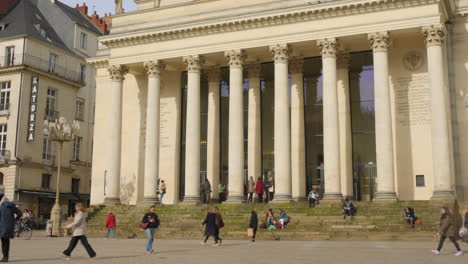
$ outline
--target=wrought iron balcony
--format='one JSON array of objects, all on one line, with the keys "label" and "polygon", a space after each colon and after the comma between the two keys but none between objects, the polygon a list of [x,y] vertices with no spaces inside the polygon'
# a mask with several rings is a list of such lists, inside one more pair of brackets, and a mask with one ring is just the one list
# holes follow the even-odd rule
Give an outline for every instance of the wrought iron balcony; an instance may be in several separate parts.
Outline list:
[{"label": "wrought iron balcony", "polygon": [[55,156],[49,153],[43,153],[42,156],[42,164],[46,165],[51,166],[55,165]]},{"label": "wrought iron balcony", "polygon": [[59,119],[59,112],[57,111],[53,111],[47,112],[46,110],[46,113],[44,117],[44,121],[45,120],[53,122]]},{"label": "wrought iron balcony", "polygon": [[10,103],[6,103],[4,104],[0,104],[0,116],[8,116],[10,113]]},{"label": "wrought iron balcony", "polygon": [[[56,75],[67,80],[79,83],[84,85],[85,80],[83,79],[84,75],[78,71],[70,69],[61,65],[57,63],[51,64],[49,60],[47,60],[25,53],[21,54],[15,54],[12,56],[6,56],[0,57],[0,69],[5,68],[19,66],[28,66],[39,70],[45,72]],[[79,66],[77,62],[77,70]]]}]

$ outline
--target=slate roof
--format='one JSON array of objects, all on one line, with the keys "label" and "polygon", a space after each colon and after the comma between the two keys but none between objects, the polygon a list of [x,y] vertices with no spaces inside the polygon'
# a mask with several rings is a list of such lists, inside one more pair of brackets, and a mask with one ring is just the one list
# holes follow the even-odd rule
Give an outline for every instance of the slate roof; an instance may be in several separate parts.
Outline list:
[{"label": "slate roof", "polygon": [[[39,10],[30,0],[19,0],[16,6],[0,20],[0,25],[2,24],[6,26],[4,30],[0,34],[0,39],[9,39],[23,37],[28,37],[43,41],[70,52],[72,52],[65,44],[54,30],[42,13]],[[44,38],[41,34],[41,28],[46,31],[46,35]]]},{"label": "slate roof", "polygon": [[91,31],[95,32],[96,34],[101,35],[103,34],[91,21],[80,12],[77,10],[59,1],[55,1],[56,5],[63,10],[64,13],[73,21],[81,26],[86,28]]}]

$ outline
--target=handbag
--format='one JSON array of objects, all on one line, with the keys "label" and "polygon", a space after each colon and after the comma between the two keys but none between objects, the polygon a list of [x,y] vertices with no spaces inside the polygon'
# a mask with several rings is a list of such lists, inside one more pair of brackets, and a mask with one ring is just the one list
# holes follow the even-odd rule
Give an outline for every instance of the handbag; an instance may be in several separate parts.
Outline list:
[{"label": "handbag", "polygon": [[253,237],[254,236],[254,232],[253,228],[248,228],[247,231],[247,236],[249,237]]},{"label": "handbag", "polygon": [[415,225],[422,225],[422,221],[418,219],[418,220],[415,221]]},{"label": "handbag", "polygon": [[146,230],[148,227],[149,223],[147,223],[141,222],[139,226],[141,229]]}]

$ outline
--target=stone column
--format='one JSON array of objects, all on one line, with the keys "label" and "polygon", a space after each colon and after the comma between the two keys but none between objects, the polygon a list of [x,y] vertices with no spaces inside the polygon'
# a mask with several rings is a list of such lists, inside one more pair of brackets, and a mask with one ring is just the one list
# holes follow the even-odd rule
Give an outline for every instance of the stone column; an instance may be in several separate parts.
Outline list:
[{"label": "stone column", "polygon": [[274,58],[275,68],[275,76],[274,127],[274,150],[275,182],[275,191],[274,202],[278,203],[291,201],[292,197],[291,176],[291,140],[289,99],[288,66],[288,61],[291,51],[289,45],[285,44],[278,44],[280,45],[271,46],[270,49]]},{"label": "stone column", "polygon": [[230,79],[229,116],[229,144],[228,153],[229,169],[228,176],[229,180],[228,187],[228,203],[240,203],[245,200],[244,193],[244,121],[243,98],[243,64],[247,56],[243,50],[233,50],[224,52],[230,67]]},{"label": "stone column", "polygon": [[338,105],[337,84],[337,59],[336,54],[338,46],[337,40],[333,38],[320,40],[317,42],[321,49],[323,68],[323,129],[324,151],[324,179],[325,189],[324,200],[342,200],[340,169],[340,146],[339,123]]},{"label": "stone column", "polygon": [[446,72],[444,68],[445,62],[444,54],[442,45],[446,36],[446,29],[444,25],[431,25],[422,29],[427,48],[428,67],[428,71],[430,79],[431,107],[431,115],[432,121],[431,125],[433,176],[434,174],[433,194],[432,199],[448,199],[455,198],[454,188],[453,188],[451,168],[453,162],[450,153],[450,139],[451,137],[449,129],[449,111],[447,101],[448,95],[445,81],[447,77]]},{"label": "stone column", "polygon": [[208,114],[207,137],[207,176],[212,186],[211,201],[216,202],[220,201],[219,200],[220,165],[220,76],[221,72],[219,67],[216,67],[208,70],[209,89],[208,94]]},{"label": "stone column", "polygon": [[248,107],[248,177],[252,176],[256,180],[257,178],[262,176],[261,169],[261,95],[260,86],[261,64],[257,62],[249,65],[247,67],[249,82]]},{"label": "stone column", "polygon": [[120,197],[120,180],[121,158],[121,148],[122,126],[122,93],[124,77],[128,71],[128,67],[121,65],[114,65],[108,68],[108,69],[112,82],[110,96],[110,107],[109,116],[113,118],[109,118],[109,139],[107,152],[108,159],[107,172],[105,180],[105,197],[104,204],[118,204],[121,202]]},{"label": "stone column", "polygon": [[289,70],[291,74],[291,161],[292,195],[292,199],[295,201],[306,201],[306,181],[305,138],[304,102],[304,79],[303,72],[304,58],[294,58],[289,61]]},{"label": "stone column", "polygon": [[338,81],[337,83],[339,120],[340,138],[340,170],[342,186],[342,193],[344,197],[353,197],[353,175],[352,152],[352,142],[351,119],[350,103],[349,72],[349,66],[350,58],[349,54],[339,54],[337,60],[337,77]]},{"label": "stone column", "polygon": [[159,174],[159,146],[160,124],[160,73],[164,68],[164,63],[160,61],[146,62],[145,66],[148,76],[148,86],[146,120],[145,154],[144,191],[144,203],[154,204],[159,202],[159,198],[157,194],[157,182]]},{"label": "stone column", "polygon": [[388,52],[388,47],[390,43],[390,36],[389,32],[378,32],[367,35],[373,50],[374,66],[375,115],[376,135],[376,148],[377,170],[377,192],[375,200],[394,200],[397,198],[395,190],[394,158],[393,141],[391,105],[389,79]]},{"label": "stone column", "polygon": [[187,66],[188,76],[187,103],[186,124],[186,141],[185,164],[185,192],[184,203],[189,204],[195,204],[200,202],[200,135],[201,131],[200,122],[200,76],[201,66],[205,60],[199,55],[185,56],[183,59]]}]

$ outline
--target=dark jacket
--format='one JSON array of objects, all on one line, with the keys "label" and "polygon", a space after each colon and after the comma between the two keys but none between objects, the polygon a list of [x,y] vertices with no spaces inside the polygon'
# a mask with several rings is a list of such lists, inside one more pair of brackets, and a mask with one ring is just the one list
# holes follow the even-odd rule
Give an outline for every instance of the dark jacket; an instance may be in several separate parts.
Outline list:
[{"label": "dark jacket", "polygon": [[14,203],[10,202],[4,202],[0,207],[0,237],[3,238],[14,238],[14,236],[15,222],[21,218],[22,214],[22,212],[18,209]]},{"label": "dark jacket", "polygon": [[443,214],[441,217],[440,222],[440,226],[439,230],[440,236],[453,237],[455,237],[457,234],[455,223],[452,216],[448,214]]},{"label": "dark jacket", "polygon": [[208,213],[205,219],[202,224],[203,225],[205,225],[205,235],[217,235],[219,234],[219,230],[217,226],[216,227],[216,222],[217,214],[213,213]]},{"label": "dark jacket", "polygon": [[256,213],[252,213],[250,219],[249,228],[257,229],[258,225],[258,217]]},{"label": "dark jacket", "polygon": [[468,211],[465,215],[464,220],[465,218],[464,227],[467,228],[468,228]]},{"label": "dark jacket", "polygon": [[142,220],[143,223],[148,223],[148,227],[146,228],[158,228],[160,224],[159,218],[157,214],[149,212],[145,214]]}]

